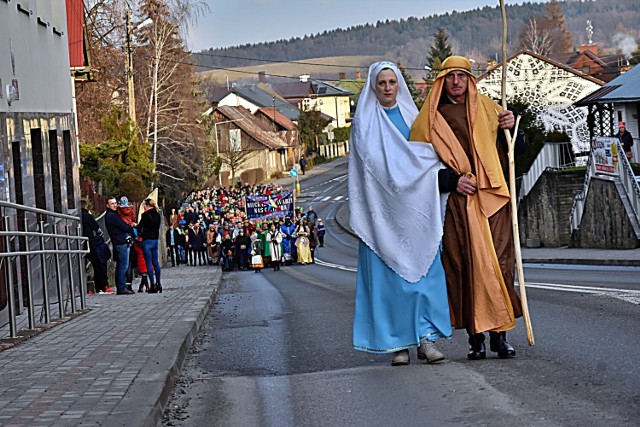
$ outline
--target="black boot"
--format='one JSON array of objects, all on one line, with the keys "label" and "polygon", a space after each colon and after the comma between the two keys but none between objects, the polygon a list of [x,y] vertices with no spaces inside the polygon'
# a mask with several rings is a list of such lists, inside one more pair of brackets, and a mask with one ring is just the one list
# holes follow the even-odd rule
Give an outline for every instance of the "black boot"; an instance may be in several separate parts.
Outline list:
[{"label": "black boot", "polygon": [[470,350],[467,356],[469,360],[478,360],[486,358],[486,348],[484,343],[485,337],[483,333],[478,334],[470,335],[468,341],[470,345]]},{"label": "black boot", "polygon": [[501,332],[490,332],[490,350],[497,353],[499,358],[505,359],[508,358],[512,358],[516,356],[516,352],[514,348],[506,340],[506,331]]},{"label": "black boot", "polygon": [[162,287],[160,283],[161,282],[158,282],[156,288],[157,286],[157,291],[158,293],[162,293]]}]

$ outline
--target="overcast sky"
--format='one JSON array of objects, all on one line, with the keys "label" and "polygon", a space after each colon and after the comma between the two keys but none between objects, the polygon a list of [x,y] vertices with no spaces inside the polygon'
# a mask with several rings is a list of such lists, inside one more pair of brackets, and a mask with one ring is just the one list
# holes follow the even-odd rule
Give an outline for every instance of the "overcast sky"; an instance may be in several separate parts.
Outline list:
[{"label": "overcast sky", "polygon": [[[194,51],[199,51],[210,47],[217,48],[249,43],[265,42],[313,34],[333,29],[368,23],[374,23],[379,20],[406,18],[412,16],[421,17],[448,12],[469,10],[488,5],[499,6],[499,0],[492,1],[478,0],[206,0],[209,5],[210,11],[200,18],[197,27],[191,30],[189,37],[189,47]],[[522,4],[522,1],[506,0],[506,4]],[[533,2],[545,2],[549,0],[534,0]]]}]

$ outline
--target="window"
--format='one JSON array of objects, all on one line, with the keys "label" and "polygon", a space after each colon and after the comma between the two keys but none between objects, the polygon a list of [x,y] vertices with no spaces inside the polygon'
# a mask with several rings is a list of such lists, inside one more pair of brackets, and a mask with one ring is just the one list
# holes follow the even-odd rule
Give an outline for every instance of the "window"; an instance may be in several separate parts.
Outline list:
[{"label": "window", "polygon": [[237,152],[242,151],[241,136],[241,130],[239,129],[230,129],[229,132],[229,150],[233,152]]},{"label": "window", "polygon": [[51,171],[53,192],[54,212],[62,212],[62,197],[60,173],[59,147],[58,143],[57,130],[49,130],[49,147],[50,151]]},{"label": "window", "polygon": [[44,169],[43,147],[42,142],[42,133],[40,128],[32,128],[30,131],[33,160],[33,174],[35,194],[35,202],[36,208],[47,210],[46,201],[45,176]]},{"label": "window", "polygon": [[65,160],[65,175],[66,179],[67,199],[67,209],[75,209],[75,189],[74,185],[73,162],[71,134],[70,130],[64,130],[63,133],[64,154]]}]

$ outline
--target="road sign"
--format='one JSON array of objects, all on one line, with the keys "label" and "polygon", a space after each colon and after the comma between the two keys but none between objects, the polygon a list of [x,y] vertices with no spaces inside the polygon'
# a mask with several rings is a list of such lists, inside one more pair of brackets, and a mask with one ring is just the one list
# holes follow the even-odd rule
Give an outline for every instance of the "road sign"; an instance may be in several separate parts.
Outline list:
[{"label": "road sign", "polygon": [[296,169],[292,169],[291,171],[290,169],[290,176],[295,178],[296,177],[298,176],[298,171]]}]

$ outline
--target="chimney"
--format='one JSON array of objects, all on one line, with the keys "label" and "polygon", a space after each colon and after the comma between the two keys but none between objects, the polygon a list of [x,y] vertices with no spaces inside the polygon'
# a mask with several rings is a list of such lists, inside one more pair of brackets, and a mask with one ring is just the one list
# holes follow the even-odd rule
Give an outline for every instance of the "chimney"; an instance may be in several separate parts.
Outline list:
[{"label": "chimney", "polygon": [[302,74],[304,75],[300,75],[299,78],[300,82],[308,82],[310,75],[306,74]]},{"label": "chimney", "polygon": [[589,51],[595,55],[599,55],[600,51],[599,47],[596,43],[591,45],[583,45],[579,46],[578,51],[579,54],[581,54],[585,52],[585,51]]},{"label": "chimney", "polygon": [[356,71],[355,74],[355,79],[361,79],[361,73],[360,71]]},{"label": "chimney", "polygon": [[339,72],[339,80],[345,80],[346,78],[346,73],[344,72]]},{"label": "chimney", "polygon": [[259,82],[262,83],[266,83],[266,72],[264,71],[259,71],[258,74]]},{"label": "chimney", "polygon": [[627,64],[626,65],[622,65],[619,70],[620,74],[623,74],[628,71],[632,68],[634,68],[627,62]]}]

